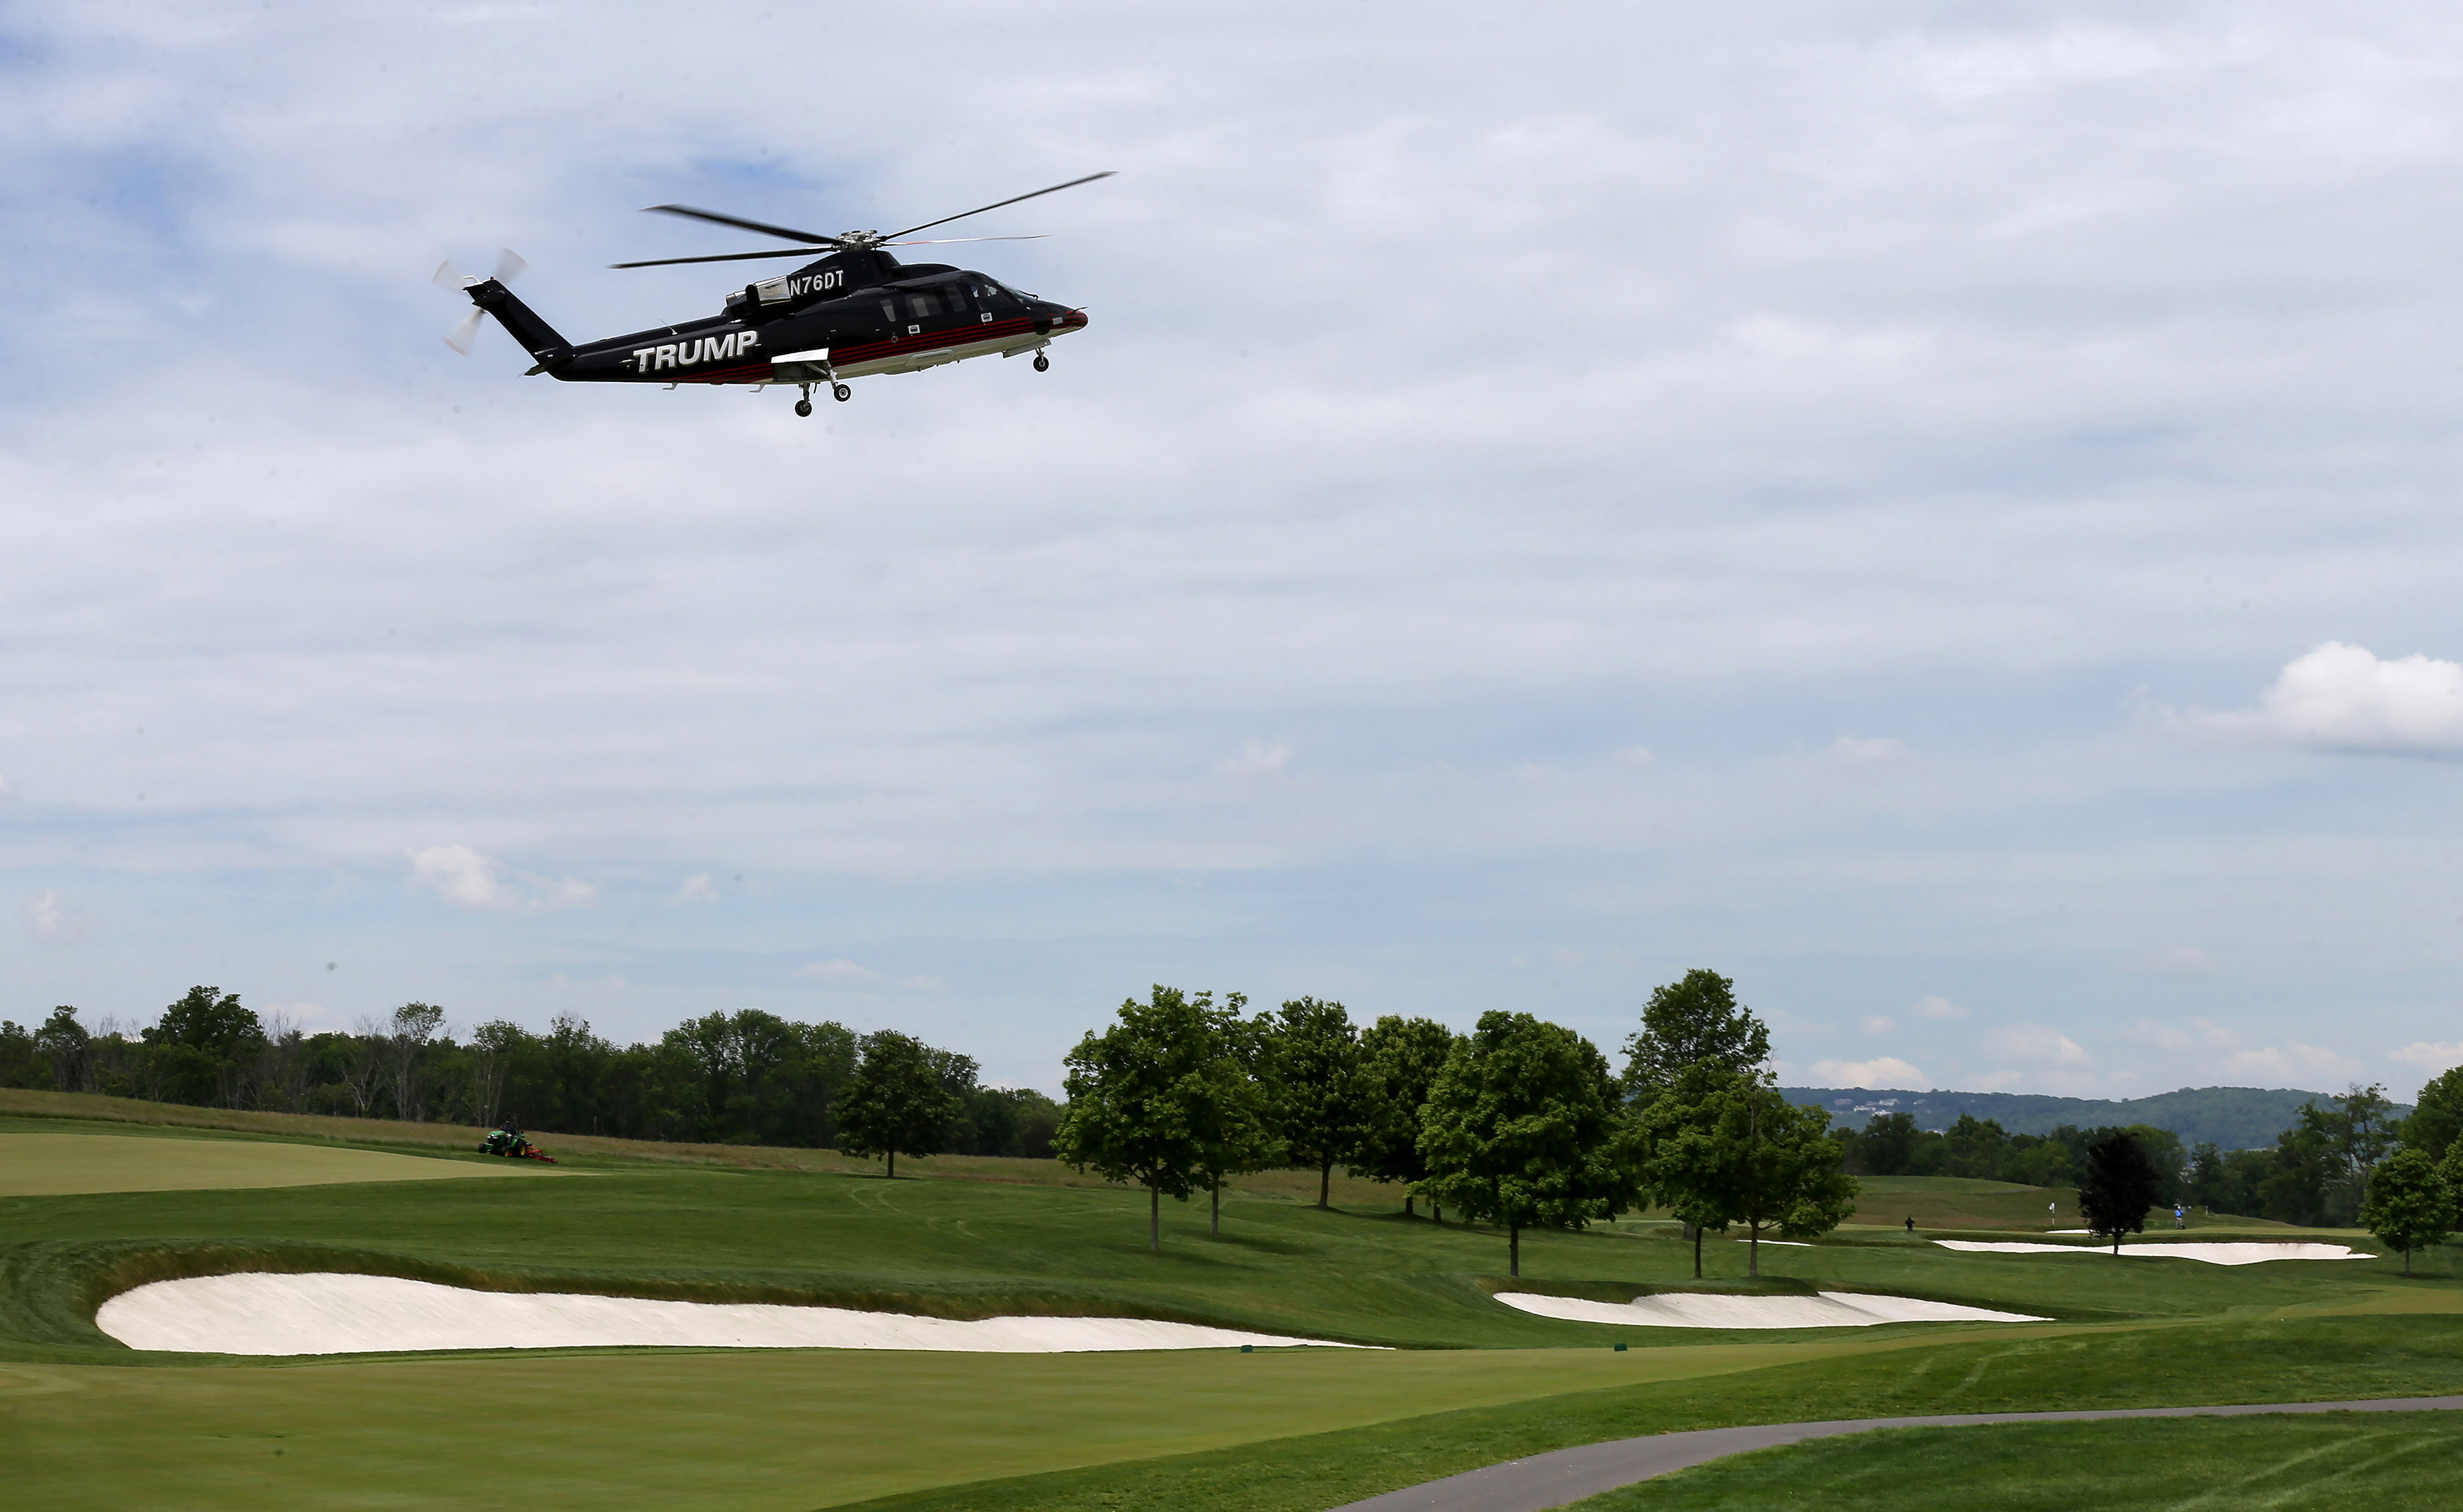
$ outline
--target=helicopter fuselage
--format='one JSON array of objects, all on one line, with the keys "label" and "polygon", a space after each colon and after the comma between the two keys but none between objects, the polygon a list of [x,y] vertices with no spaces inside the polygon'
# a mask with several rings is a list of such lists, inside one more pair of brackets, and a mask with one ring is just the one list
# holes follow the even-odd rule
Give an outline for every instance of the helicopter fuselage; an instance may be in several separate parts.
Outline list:
[{"label": "helicopter fuselage", "polygon": [[791,274],[748,286],[729,296],[725,313],[570,347],[494,278],[469,288],[472,300],[491,312],[539,360],[534,370],[568,381],[729,384],[826,384],[871,375],[918,371],[974,356],[1038,353],[1056,337],[1086,326],[1085,313],[1019,292],[984,274],[945,265],[904,265],[878,249],[835,253]]}]

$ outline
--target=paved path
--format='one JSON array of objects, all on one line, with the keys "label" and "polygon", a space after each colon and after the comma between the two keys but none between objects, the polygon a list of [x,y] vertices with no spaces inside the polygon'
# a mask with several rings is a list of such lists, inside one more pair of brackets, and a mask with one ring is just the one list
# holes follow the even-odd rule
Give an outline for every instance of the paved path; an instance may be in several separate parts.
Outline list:
[{"label": "paved path", "polygon": [[1495,1465],[1353,1502],[1333,1512],[1537,1512],[1737,1453],[1885,1428],[1959,1426],[2004,1423],[2300,1413],[2463,1410],[2463,1396],[2329,1402],[1936,1415],[1749,1426],[1660,1435],[1580,1446]]}]

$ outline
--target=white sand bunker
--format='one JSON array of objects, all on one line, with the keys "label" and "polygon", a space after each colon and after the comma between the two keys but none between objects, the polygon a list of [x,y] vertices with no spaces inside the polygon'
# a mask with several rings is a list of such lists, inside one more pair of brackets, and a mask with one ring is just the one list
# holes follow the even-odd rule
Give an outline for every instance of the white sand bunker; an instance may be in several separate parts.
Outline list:
[{"label": "white sand bunker", "polygon": [[1707,1293],[1660,1293],[1642,1296],[1622,1304],[1526,1293],[1497,1293],[1494,1300],[1527,1312],[1569,1321],[1651,1327],[1748,1329],[1862,1327],[1892,1323],[1967,1321],[2019,1322],[2051,1321],[2034,1316],[1902,1297],[1824,1291],[1812,1296],[1762,1296]]},{"label": "white sand bunker", "polygon": [[[2355,1252],[2346,1245],[2309,1242],[2125,1242],[2120,1258],[2169,1258],[2193,1260],[2221,1265],[2245,1265],[2281,1260],[2333,1261],[2377,1259],[2376,1255]],[[2024,1242],[1992,1242],[1935,1240],[1938,1244],[1959,1251],[2021,1254],[2113,1255],[2109,1244],[2069,1244]]]},{"label": "white sand bunker", "polygon": [[965,1321],[818,1307],[708,1304],[590,1295],[489,1292],[388,1277],[333,1273],[281,1274],[250,1273],[153,1283],[111,1298],[97,1311],[100,1330],[137,1350],[262,1355],[629,1346],[708,1348],[808,1348],[988,1352],[1068,1352],[1315,1345],[1356,1349],[1317,1341],[1160,1321],[1121,1318],[1014,1316]]}]

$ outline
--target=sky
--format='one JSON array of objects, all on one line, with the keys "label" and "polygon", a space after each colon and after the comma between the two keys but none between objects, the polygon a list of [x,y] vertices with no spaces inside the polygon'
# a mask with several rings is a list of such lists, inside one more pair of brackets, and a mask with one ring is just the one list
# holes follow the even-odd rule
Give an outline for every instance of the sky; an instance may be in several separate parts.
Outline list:
[{"label": "sky", "polygon": [[[2427,4],[1072,5],[0,4],[0,1015],[142,1024],[198,982],[317,1030],[425,1000],[459,1026],[578,1015],[620,1042],[742,1007],[911,1032],[977,1056],[988,1079],[1057,1090],[1069,1047],[1152,983],[1470,1023],[1503,1008],[1571,1024],[1614,1055],[1653,985],[1708,966],[1769,1023],[1787,1083],[2135,1096],[2185,1085],[2414,1088],[2463,1058],[2463,609],[2454,593],[2463,322],[2463,15]],[[441,340],[465,309],[429,273],[520,253],[517,292],[577,341],[715,312],[734,271],[604,266],[765,245],[639,207],[672,201],[812,229],[895,228],[1105,168],[1118,176],[948,228],[1041,238],[938,249],[1090,315],[1041,373],[997,358],[881,378],[798,421],[791,393],[558,385],[490,325],[467,358]]]}]

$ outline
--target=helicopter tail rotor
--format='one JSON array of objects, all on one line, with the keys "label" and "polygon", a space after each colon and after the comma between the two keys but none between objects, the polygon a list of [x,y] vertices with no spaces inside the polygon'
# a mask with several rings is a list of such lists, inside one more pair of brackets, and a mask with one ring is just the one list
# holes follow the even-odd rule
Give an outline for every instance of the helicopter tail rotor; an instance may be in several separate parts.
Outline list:
[{"label": "helicopter tail rotor", "polygon": [[[528,266],[525,260],[509,248],[500,248],[492,272],[488,278],[463,274],[449,259],[440,264],[431,280],[437,286],[465,292],[489,281],[502,286],[522,272]],[[461,355],[468,356],[471,352],[486,307],[474,303],[470,313],[445,336],[446,344]]]}]

